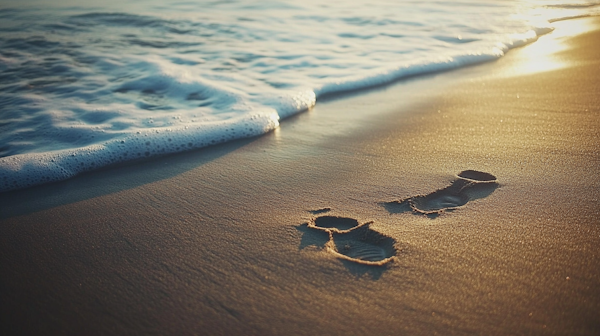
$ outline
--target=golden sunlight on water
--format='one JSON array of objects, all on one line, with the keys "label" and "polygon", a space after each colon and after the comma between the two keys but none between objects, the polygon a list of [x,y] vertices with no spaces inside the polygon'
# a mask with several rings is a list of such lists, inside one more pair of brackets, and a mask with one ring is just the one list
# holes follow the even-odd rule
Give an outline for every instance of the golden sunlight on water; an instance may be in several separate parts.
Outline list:
[{"label": "golden sunlight on water", "polygon": [[592,30],[595,21],[582,19],[572,20],[558,21],[553,24],[555,30],[548,34],[540,37],[539,40],[520,50],[517,56],[521,62],[514,62],[512,66],[505,68],[501,76],[508,77],[550,71],[566,67],[572,65],[565,58],[561,57],[560,52],[567,49],[568,37],[574,36]]}]

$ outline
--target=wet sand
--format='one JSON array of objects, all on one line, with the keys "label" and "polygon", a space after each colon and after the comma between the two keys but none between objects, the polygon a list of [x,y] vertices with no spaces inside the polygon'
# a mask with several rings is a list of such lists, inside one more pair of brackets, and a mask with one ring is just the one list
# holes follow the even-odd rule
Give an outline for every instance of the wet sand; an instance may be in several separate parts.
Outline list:
[{"label": "wet sand", "polygon": [[[511,52],[497,62],[408,81],[362,93],[321,100],[313,110],[284,121],[280,129],[262,137],[81,176],[68,181],[0,195],[0,333],[7,335],[120,335],[124,334],[193,335],[594,335],[600,334],[600,51],[600,19],[589,18],[555,23],[557,29],[536,43]],[[384,257],[394,258],[382,266],[362,265],[341,257],[354,251],[355,241],[380,246]],[[456,174],[468,170],[487,172],[498,179],[494,187],[464,193]],[[345,237],[344,232],[362,224],[361,233]]]}]

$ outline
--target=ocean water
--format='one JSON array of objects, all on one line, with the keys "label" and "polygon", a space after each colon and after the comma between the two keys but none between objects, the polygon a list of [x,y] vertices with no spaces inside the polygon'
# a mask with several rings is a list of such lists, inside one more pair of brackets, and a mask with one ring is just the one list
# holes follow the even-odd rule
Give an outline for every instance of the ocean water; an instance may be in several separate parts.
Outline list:
[{"label": "ocean water", "polygon": [[528,0],[484,1],[311,1],[272,0],[266,1],[139,1],[121,2],[0,0],[0,192],[66,179],[80,173],[118,163],[195,149],[236,139],[261,135],[276,128],[284,118],[311,108],[324,95],[390,83],[406,77],[458,68],[499,58],[511,49],[535,41],[539,35],[552,31],[551,21],[600,13],[600,0],[556,1]]}]

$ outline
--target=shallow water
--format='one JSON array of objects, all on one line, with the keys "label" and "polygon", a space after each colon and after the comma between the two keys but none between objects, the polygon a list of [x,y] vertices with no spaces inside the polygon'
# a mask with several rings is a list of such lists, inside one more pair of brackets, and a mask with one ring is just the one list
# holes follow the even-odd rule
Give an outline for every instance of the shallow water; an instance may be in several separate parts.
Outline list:
[{"label": "shallow water", "polygon": [[570,1],[462,1],[458,2],[404,1],[300,2],[280,0],[276,1],[181,2],[139,1],[126,4],[111,2],[101,4],[64,1],[50,5],[40,1],[6,2],[0,6],[0,192],[63,179],[110,164],[198,148],[234,139],[259,135],[277,128],[281,119],[310,108],[323,95],[389,83],[404,77],[455,68],[496,59],[512,48],[535,41],[539,35],[553,30],[548,21],[598,12],[598,1],[583,1],[576,6]]}]

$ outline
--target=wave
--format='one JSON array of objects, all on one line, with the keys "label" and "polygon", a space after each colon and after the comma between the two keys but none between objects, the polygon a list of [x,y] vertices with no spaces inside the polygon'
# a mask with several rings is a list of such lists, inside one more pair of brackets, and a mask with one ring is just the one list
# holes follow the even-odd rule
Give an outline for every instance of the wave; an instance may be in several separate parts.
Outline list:
[{"label": "wave", "polygon": [[[38,26],[25,25],[34,14],[29,11],[0,11],[0,15],[13,15],[0,26],[0,179],[0,192],[66,179],[81,173],[125,162],[196,149],[227,141],[261,135],[278,127],[280,120],[313,107],[318,99],[328,95],[388,84],[409,77],[449,70],[497,59],[513,48],[532,42],[553,29],[546,19],[535,25],[522,18],[507,22],[510,6],[496,3],[482,4],[460,3],[462,12],[442,5],[425,3],[420,7],[402,5],[396,10],[413,11],[410,21],[387,15],[388,4],[345,8],[334,7],[315,16],[313,7],[299,8],[281,2],[267,11],[235,2],[199,16],[134,14],[107,11],[60,15],[54,14],[39,18]],[[483,15],[491,22],[468,23]],[[248,20],[248,11],[254,11],[256,16]],[[43,29],[51,29],[49,34],[40,34]],[[438,22],[447,21],[441,30]]]}]

